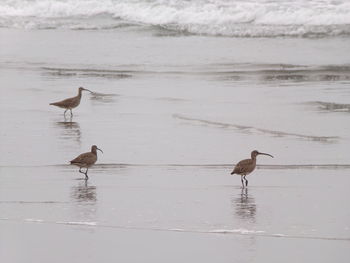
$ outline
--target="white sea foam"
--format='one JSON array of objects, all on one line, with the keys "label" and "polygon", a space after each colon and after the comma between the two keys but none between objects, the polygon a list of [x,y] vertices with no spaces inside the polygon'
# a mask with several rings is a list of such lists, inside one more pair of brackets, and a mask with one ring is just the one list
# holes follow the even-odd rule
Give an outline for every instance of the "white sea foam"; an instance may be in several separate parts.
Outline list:
[{"label": "white sea foam", "polygon": [[[112,28],[118,19],[125,21],[160,27],[167,29],[183,31],[196,34],[202,34],[236,36],[269,36],[292,35],[335,35],[350,34],[350,1],[344,0],[333,1],[325,0],[292,0],[288,1],[268,0],[248,0],[244,1],[218,0],[200,0],[196,1],[174,0],[170,1],[158,0],[53,0],[5,0],[0,3],[0,26],[11,27],[31,27],[35,28],[50,27],[66,27],[84,29],[91,29],[96,22],[96,28]],[[95,19],[98,15],[107,15],[110,19],[101,26],[100,21]],[[79,21],[71,20],[76,17]]]},{"label": "white sea foam", "polygon": [[23,221],[30,222],[35,222],[40,223],[44,222],[44,221],[40,219],[36,219],[28,218]]},{"label": "white sea foam", "polygon": [[257,230],[239,229],[218,229],[209,231],[210,233],[227,234],[233,233],[240,234],[261,234],[266,232],[264,231]]},{"label": "white sea foam", "polygon": [[59,221],[55,223],[58,223],[56,224],[72,225],[80,225],[91,226],[95,226],[98,224],[95,222],[91,222],[75,221],[71,221],[65,222]]}]

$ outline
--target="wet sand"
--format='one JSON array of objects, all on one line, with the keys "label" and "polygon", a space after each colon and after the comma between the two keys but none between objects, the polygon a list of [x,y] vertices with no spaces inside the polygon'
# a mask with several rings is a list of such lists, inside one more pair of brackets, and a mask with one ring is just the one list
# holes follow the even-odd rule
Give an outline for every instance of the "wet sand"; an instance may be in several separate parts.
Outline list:
[{"label": "wet sand", "polygon": [[74,258],[74,262],[94,262],[102,260],[116,260],[130,262],[175,262],[193,260],[207,262],[265,262],[270,260],[294,262],[296,258],[285,255],[297,255],[300,260],[347,262],[350,238],[349,219],[350,214],[346,206],[339,205],[350,198],[347,185],[349,185],[348,169],[260,169],[249,177],[250,185],[248,189],[241,189],[239,177],[229,176],[226,168],[155,166],[132,166],[118,165],[106,167],[97,165],[91,172],[88,183],[71,166],[27,167],[9,167],[1,169],[0,221],[1,233],[1,253],[3,262],[32,262],[36,261],[67,262]]},{"label": "wet sand", "polygon": [[[0,149],[0,262],[92,262],[101,261],[144,262],[174,262],[185,261],[218,262],[265,262],[276,261],[347,262],[349,257],[350,231],[350,214],[346,200],[349,200],[349,101],[350,59],[348,38],[302,39],[275,38],[253,39],[177,35],[164,37],[154,32],[121,31],[23,30],[1,28],[0,33],[0,49],[0,92]],[[259,168],[249,178],[249,188],[242,191],[239,177],[229,175],[234,163],[249,156],[254,149],[273,154],[275,158],[258,158]],[[105,152],[98,155],[97,165],[89,171],[90,180],[86,183],[76,167],[68,166],[69,160],[89,150],[94,143]],[[85,93],[72,119],[63,117],[63,110],[50,106],[50,102],[76,95],[79,85],[92,90],[94,94]]]}]

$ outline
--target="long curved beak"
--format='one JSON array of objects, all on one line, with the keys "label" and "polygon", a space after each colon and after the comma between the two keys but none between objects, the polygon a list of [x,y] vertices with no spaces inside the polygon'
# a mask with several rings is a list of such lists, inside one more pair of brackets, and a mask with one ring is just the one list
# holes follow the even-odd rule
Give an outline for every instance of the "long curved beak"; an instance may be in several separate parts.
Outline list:
[{"label": "long curved beak", "polygon": [[82,89],[88,91],[91,93],[93,93],[93,92],[85,88]]},{"label": "long curved beak", "polygon": [[101,149],[97,148],[97,150],[101,151],[103,154],[103,151]]},{"label": "long curved beak", "polygon": [[272,155],[265,153],[258,152],[260,153],[257,154],[262,155],[266,155],[271,157],[274,158]]}]

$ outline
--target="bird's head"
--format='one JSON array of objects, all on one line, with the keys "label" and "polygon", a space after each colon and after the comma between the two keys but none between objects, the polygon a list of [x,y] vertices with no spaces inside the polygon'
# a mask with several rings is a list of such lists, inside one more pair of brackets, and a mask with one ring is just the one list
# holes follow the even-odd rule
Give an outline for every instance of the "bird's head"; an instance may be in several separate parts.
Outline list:
[{"label": "bird's head", "polygon": [[94,144],[91,148],[91,152],[92,152],[96,153],[97,151],[98,150],[102,152],[102,153],[104,152],[95,145]]},{"label": "bird's head", "polygon": [[269,156],[273,158],[273,156],[269,154],[260,152],[256,150],[255,150],[251,152],[251,158],[254,159],[255,159],[257,155],[265,155]]},{"label": "bird's head", "polygon": [[89,91],[90,93],[94,93],[93,92],[85,88],[81,87],[79,87],[79,93],[81,93],[83,91]]}]

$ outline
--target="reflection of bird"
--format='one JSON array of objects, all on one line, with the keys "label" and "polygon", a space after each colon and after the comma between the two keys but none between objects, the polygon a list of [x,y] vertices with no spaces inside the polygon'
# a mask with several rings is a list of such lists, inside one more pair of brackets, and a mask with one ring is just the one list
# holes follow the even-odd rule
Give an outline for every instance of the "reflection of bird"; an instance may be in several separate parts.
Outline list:
[{"label": "reflection of bird", "polygon": [[79,87],[78,91],[78,95],[74,97],[63,100],[58,102],[50,103],[50,105],[53,105],[62,108],[66,109],[64,112],[64,117],[68,109],[69,111],[70,109],[71,116],[73,116],[72,109],[77,107],[80,103],[82,95],[82,91],[84,90],[88,91],[92,93],[93,92],[89,90],[82,87]]},{"label": "reflection of bird", "polygon": [[85,183],[77,186],[73,186],[71,196],[78,202],[95,202],[97,201],[96,186],[88,186],[87,182],[85,179]]},{"label": "reflection of bird", "polygon": [[256,212],[257,208],[255,202],[254,197],[248,195],[248,188],[242,188],[242,190],[240,196],[234,199],[233,200],[236,209],[235,210],[238,217],[245,220],[248,219],[255,220]]},{"label": "reflection of bird", "polygon": [[54,123],[56,124],[55,126],[59,128],[61,132],[60,139],[73,139],[77,141],[80,145],[80,139],[81,135],[80,126],[78,122],[73,122],[71,118],[70,117],[70,121],[61,121]]},{"label": "reflection of bird", "polygon": [[[253,172],[256,166],[256,159],[257,155],[265,155],[269,156],[273,158],[273,156],[269,154],[265,153],[261,153],[256,150],[255,150],[251,152],[251,159],[245,159],[238,162],[231,174],[236,174],[241,175],[241,179],[242,185],[243,187],[248,186],[248,181],[245,177],[252,172]],[[244,179],[245,181],[245,186],[244,183]]]},{"label": "reflection of bird", "polygon": [[57,126],[67,130],[79,130],[80,128],[80,126],[78,122],[68,121],[70,122],[66,121],[58,121],[60,122],[56,122],[56,124]]},{"label": "reflection of bird", "polygon": [[[91,152],[89,152],[81,154],[70,162],[71,164],[76,165],[80,168],[79,171],[81,173],[85,174],[85,178],[86,180],[89,178],[87,174],[89,167],[90,167],[95,164],[95,163],[97,160],[97,150],[101,151],[102,153],[104,152],[95,145],[94,144],[91,148]],[[80,169],[82,168],[86,168],[86,171],[84,172]]]}]

